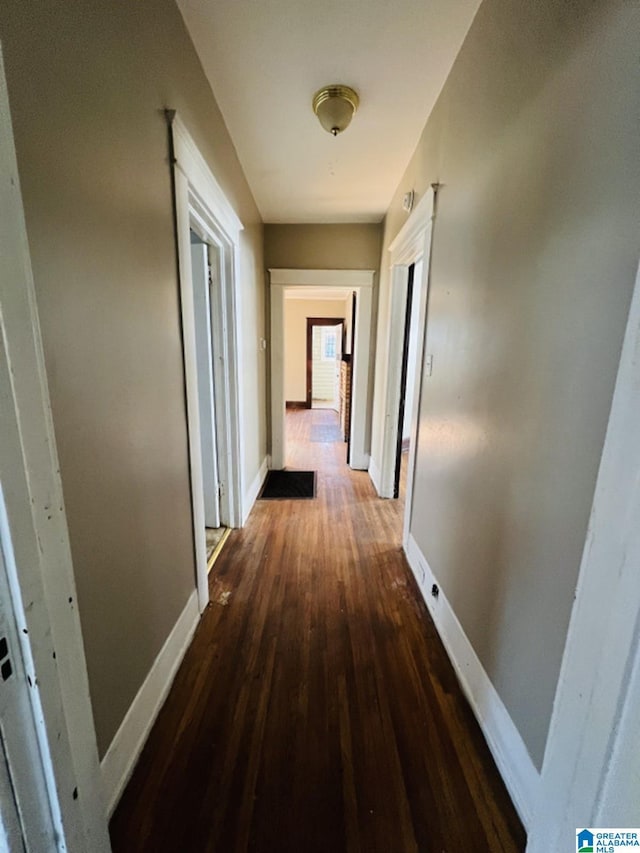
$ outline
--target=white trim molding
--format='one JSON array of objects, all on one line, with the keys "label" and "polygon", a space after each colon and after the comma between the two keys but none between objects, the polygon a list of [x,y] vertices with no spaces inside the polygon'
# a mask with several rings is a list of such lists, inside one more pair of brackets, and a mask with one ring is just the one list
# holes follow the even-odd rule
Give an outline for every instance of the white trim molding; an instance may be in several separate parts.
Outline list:
[{"label": "white trim molding", "polygon": [[437,580],[413,536],[409,534],[406,556],[422,595],[458,677],[459,681],[476,717],[499,770],[525,828],[530,827],[540,787],[540,776],[515,725],[482,665],[448,601],[440,588],[437,599],[428,593]]},{"label": "white trim molding", "polygon": [[388,249],[393,263],[409,265],[422,253],[424,232],[433,218],[434,214],[435,192],[438,186],[434,184],[428,188],[411,214],[394,239],[390,244]]},{"label": "white trim molding", "polygon": [[243,225],[211,171],[208,165],[179,115],[169,111],[173,136],[173,141],[175,164],[185,176],[189,182],[206,201],[207,206],[216,218],[226,233],[237,242],[240,233],[243,229]]},{"label": "white trim molding", "polygon": [[284,308],[285,294],[291,290],[302,290],[306,287],[313,288],[333,288],[348,289],[356,292],[356,317],[352,359],[352,409],[350,444],[350,466],[355,469],[367,470],[369,463],[367,440],[371,336],[373,308],[373,291],[375,271],[367,270],[269,269],[270,280],[271,332],[271,425],[272,445],[271,450],[272,468],[283,469],[285,462],[285,451],[284,330]]},{"label": "white trim molding", "polygon": [[338,269],[321,270],[311,269],[294,269],[274,268],[269,270],[272,285],[278,285],[294,287],[335,287],[352,290],[362,287],[373,287],[375,270],[346,269],[348,270]]},{"label": "white trim molding", "polygon": [[427,190],[403,227],[389,246],[390,260],[390,312],[388,329],[378,329],[378,347],[382,346],[382,338],[388,338],[388,366],[384,391],[384,414],[381,458],[375,467],[377,478],[374,483],[379,496],[393,499],[394,491],[399,412],[406,309],[408,290],[408,267],[422,258],[422,279],[413,283],[414,288],[418,288],[418,345],[416,351],[417,366],[413,372],[414,378],[413,406],[411,411],[410,444],[406,488],[403,542],[407,545],[412,509],[414,476],[418,441],[419,417],[423,380],[424,347],[426,334],[432,228],[435,212],[437,185]]},{"label": "white trim molding", "polygon": [[380,470],[373,457],[370,457],[369,461],[369,465],[368,472],[374,486],[378,495],[382,496],[381,481],[381,477]]},{"label": "white trim molding", "polygon": [[390,246],[391,309],[389,323],[388,367],[385,400],[385,414],[380,479],[381,497],[393,497],[394,491],[398,421],[406,307],[408,288],[408,267],[419,260],[423,260],[421,281],[414,281],[414,288],[419,288],[417,367],[413,372],[414,378],[413,409],[411,413],[410,445],[405,502],[405,541],[408,534],[408,525],[412,509],[413,478],[418,438],[420,392],[422,387],[424,345],[427,317],[427,310],[430,267],[429,263],[433,217],[435,213],[435,192],[430,187]]},{"label": "white trim molding", "polygon": [[174,111],[167,110],[167,117],[170,122],[173,148],[178,257],[186,390],[193,521],[196,564],[196,581],[200,611],[204,610],[209,600],[205,531],[204,491],[200,437],[200,419],[197,368],[196,333],[190,235],[191,228],[215,251],[215,263],[211,269],[216,281],[211,293],[211,311],[215,401],[217,418],[219,475],[221,486],[220,510],[222,523],[230,527],[240,527],[244,516],[242,478],[242,424],[240,414],[241,384],[241,331],[238,320],[239,307],[236,283],[239,267],[239,234],[243,227],[186,128]]},{"label": "white trim molding", "polygon": [[260,466],[258,473],[250,485],[244,497],[243,506],[243,517],[242,522],[244,526],[259,494],[268,472],[269,468],[269,459],[266,455]]},{"label": "white trim molding", "polygon": [[129,779],[159,712],[167,696],[179,667],[188,648],[199,621],[197,592],[194,590],[162,648],[130,707],[101,763],[108,814],[112,814]]}]

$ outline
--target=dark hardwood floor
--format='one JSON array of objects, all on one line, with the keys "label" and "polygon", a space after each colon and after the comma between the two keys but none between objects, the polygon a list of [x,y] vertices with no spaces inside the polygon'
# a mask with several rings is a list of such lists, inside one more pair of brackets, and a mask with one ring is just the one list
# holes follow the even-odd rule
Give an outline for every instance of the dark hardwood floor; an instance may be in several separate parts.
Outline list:
[{"label": "dark hardwood floor", "polygon": [[210,576],[213,601],[229,599],[226,607],[213,602],[204,615],[131,780],[111,821],[114,853],[215,851],[219,853],[476,853],[524,850],[524,833],[413,580],[401,550],[401,502],[377,499],[367,473],[350,471],[345,464],[345,444],[310,440],[312,425],[328,425],[335,414],[321,410],[295,410],[288,413],[288,467],[318,470],[316,500],[258,501],[245,528],[232,533]]}]

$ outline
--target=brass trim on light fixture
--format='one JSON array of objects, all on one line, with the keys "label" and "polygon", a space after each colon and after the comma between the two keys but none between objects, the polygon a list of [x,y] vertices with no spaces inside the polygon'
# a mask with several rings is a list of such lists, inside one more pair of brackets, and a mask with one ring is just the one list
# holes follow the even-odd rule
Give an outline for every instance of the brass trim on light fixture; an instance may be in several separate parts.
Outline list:
[{"label": "brass trim on light fixture", "polygon": [[[330,132],[335,136],[346,128],[350,122],[353,115],[357,111],[359,104],[359,96],[351,87],[340,84],[334,84],[322,88],[315,93],[312,100],[312,107],[314,112],[320,121],[324,128]],[[320,115],[321,107],[328,102],[335,99],[343,101],[351,107],[351,115],[344,118],[344,126],[328,126],[326,117]]]},{"label": "brass trim on light fixture", "polygon": [[318,106],[327,100],[334,97],[341,98],[348,101],[352,106],[355,113],[359,105],[359,96],[352,88],[347,86],[338,84],[324,87],[317,91],[314,96],[312,101],[314,113],[317,115]]}]

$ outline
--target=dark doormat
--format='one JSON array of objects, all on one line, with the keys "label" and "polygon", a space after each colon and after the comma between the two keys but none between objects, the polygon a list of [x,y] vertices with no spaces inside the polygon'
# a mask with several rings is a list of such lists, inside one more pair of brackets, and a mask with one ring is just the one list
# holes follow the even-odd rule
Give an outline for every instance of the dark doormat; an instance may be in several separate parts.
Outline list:
[{"label": "dark doormat", "polygon": [[260,499],[294,499],[315,498],[316,471],[273,470],[269,471],[261,492],[259,496]]}]

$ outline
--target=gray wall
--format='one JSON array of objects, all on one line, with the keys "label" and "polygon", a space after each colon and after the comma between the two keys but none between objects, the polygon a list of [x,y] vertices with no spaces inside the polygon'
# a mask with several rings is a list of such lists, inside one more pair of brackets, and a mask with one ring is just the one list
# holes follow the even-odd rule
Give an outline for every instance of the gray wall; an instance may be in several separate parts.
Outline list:
[{"label": "gray wall", "polygon": [[258,425],[244,443],[245,483],[252,480],[266,451],[264,355],[258,352],[258,339],[264,332],[262,224],[234,150],[175,3],[169,0],[134,3],[105,3],[101,1],[28,3],[6,0],[0,7],[0,26],[59,453],[99,749],[103,755],[195,585],[178,290],[166,124],[162,111],[166,105],[178,109],[244,224],[239,285],[244,314],[245,422]]},{"label": "gray wall", "polygon": [[353,269],[377,269],[380,261],[380,251],[382,235],[382,224],[268,224],[264,225],[265,255],[265,264],[266,268]]},{"label": "gray wall", "polygon": [[[484,0],[387,214],[383,253],[407,217],[401,210],[402,194],[413,187],[420,196],[431,182],[441,182],[434,232],[426,352],[433,354],[433,376],[423,384],[412,531],[535,761],[541,765],[637,262],[640,203],[640,159],[638,155],[640,7],[636,2],[561,2],[515,3],[510,0]],[[382,331],[388,321],[389,283],[383,267],[380,306]],[[378,353],[377,393],[384,388],[385,349]],[[374,438],[374,453],[379,453],[379,432]]]}]

